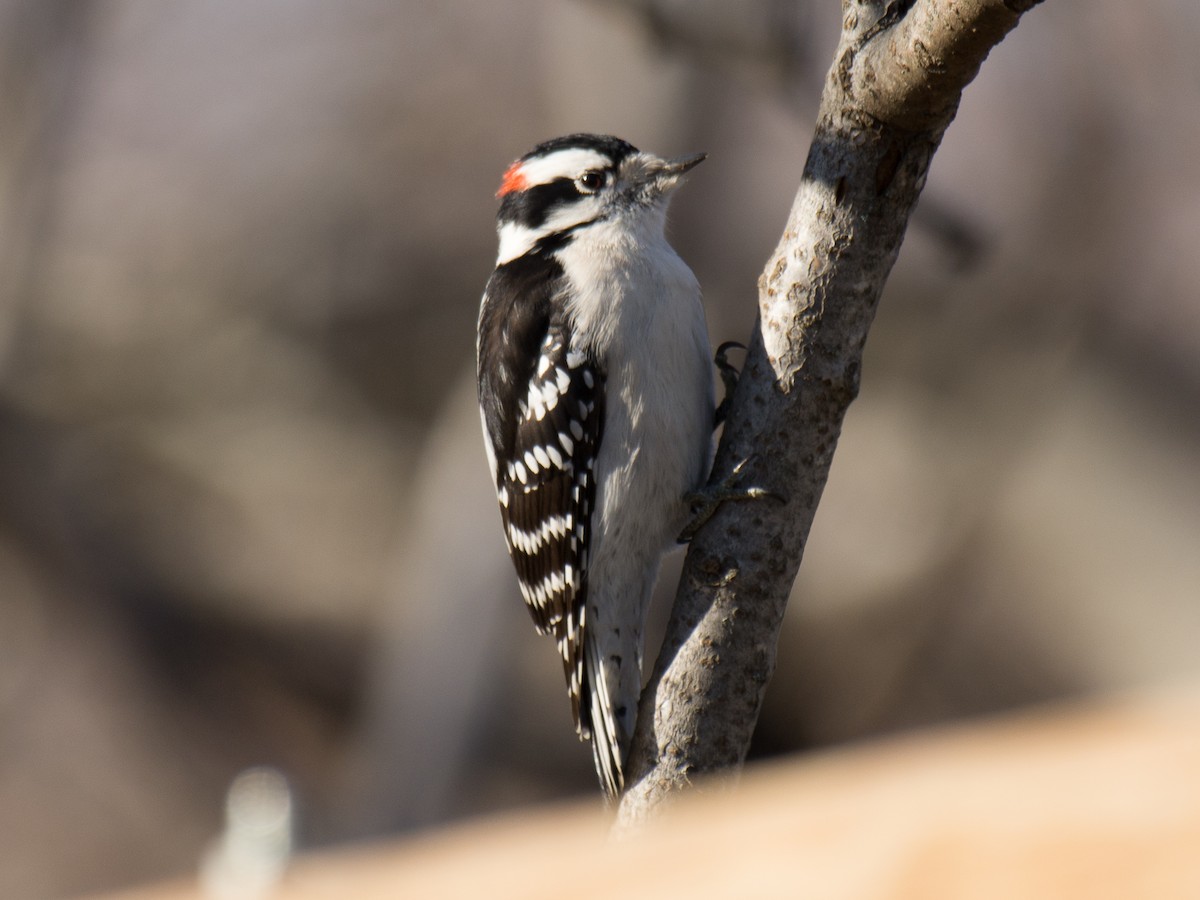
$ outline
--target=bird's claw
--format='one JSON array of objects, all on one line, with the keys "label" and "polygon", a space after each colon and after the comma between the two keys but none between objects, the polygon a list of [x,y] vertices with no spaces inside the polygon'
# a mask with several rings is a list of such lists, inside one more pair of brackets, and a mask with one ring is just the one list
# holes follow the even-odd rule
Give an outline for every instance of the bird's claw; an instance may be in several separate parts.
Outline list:
[{"label": "bird's claw", "polygon": [[685,494],[684,500],[691,508],[692,518],[677,538],[678,543],[689,543],[695,535],[712,517],[724,502],[738,500],[749,500],[771,498],[781,503],[785,503],[786,499],[777,493],[757,486],[744,487],[738,483],[743,470],[753,457],[740,460],[733,468],[730,473],[714,483],[710,481],[703,489]]},{"label": "bird's claw", "polygon": [[729,363],[726,357],[729,350],[734,348],[745,350],[746,346],[736,341],[726,341],[719,345],[714,355],[714,364],[718,368],[724,391],[724,395],[715,412],[714,423],[714,428],[722,424],[726,417],[729,405],[740,376],[740,371],[733,364]]}]

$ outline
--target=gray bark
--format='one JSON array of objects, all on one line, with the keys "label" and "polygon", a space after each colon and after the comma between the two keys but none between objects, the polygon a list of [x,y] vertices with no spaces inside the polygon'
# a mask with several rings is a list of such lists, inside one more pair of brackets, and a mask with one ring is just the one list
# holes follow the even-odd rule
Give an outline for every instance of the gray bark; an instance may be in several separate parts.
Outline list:
[{"label": "gray bark", "polygon": [[714,478],[726,477],[743,460],[740,483],[765,488],[784,498],[726,503],[696,535],[689,550],[662,650],[644,694],[627,771],[627,788],[618,808],[618,828],[634,825],[698,776],[739,767],[744,759],[775,662],[777,636],[848,406],[858,392],[863,347],[881,295],[936,148],[956,112],[963,88],[973,79],[988,52],[1038,0],[843,0],[843,32],[826,84],[803,176],[782,238],[759,281],[759,315],[714,465]]}]

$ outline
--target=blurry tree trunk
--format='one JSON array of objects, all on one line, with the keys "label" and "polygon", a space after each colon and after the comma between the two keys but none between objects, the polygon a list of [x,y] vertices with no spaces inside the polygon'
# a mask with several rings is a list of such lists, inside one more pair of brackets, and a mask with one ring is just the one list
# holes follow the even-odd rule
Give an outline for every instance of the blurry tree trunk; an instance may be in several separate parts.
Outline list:
[{"label": "blurry tree trunk", "polygon": [[87,81],[97,8],[90,0],[17,0],[0,5],[0,119],[6,126],[0,137],[0,365],[17,335],[24,311],[35,306],[56,230],[63,186],[60,176],[70,149]]},{"label": "blurry tree trunk", "polygon": [[872,319],[936,148],[955,114],[962,94],[988,53],[1038,0],[842,0],[842,35],[824,90],[813,140],[786,229],[759,282],[759,316],[714,466],[714,479],[728,476],[740,461],[746,461],[738,482],[768,489],[783,499],[726,503],[691,543],[662,650],[641,703],[617,826],[628,826],[649,816],[657,805],[700,775],[741,766],[774,665],[779,630],[847,408],[858,392],[862,352]]}]

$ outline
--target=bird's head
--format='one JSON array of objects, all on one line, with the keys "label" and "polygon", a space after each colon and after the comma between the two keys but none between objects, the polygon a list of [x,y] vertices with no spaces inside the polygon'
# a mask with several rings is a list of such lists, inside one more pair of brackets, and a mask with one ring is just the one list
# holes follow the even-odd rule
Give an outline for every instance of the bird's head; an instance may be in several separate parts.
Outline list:
[{"label": "bird's head", "polygon": [[685,173],[705,159],[704,153],[667,160],[641,151],[621,139],[608,135],[574,134],[541,143],[507,168],[497,195],[501,200],[498,218],[501,263],[523,255],[548,240],[567,239],[573,232],[599,222],[622,218],[631,221],[644,216],[661,222],[668,200]]}]

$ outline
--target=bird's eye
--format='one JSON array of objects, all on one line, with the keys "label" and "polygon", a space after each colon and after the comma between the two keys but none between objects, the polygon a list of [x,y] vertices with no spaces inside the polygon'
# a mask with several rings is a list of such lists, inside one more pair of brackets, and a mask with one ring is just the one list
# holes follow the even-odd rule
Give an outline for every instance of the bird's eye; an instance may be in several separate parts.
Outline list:
[{"label": "bird's eye", "polygon": [[576,180],[576,184],[580,191],[587,193],[594,193],[604,186],[605,182],[605,176],[603,172],[593,170],[584,173]]}]

